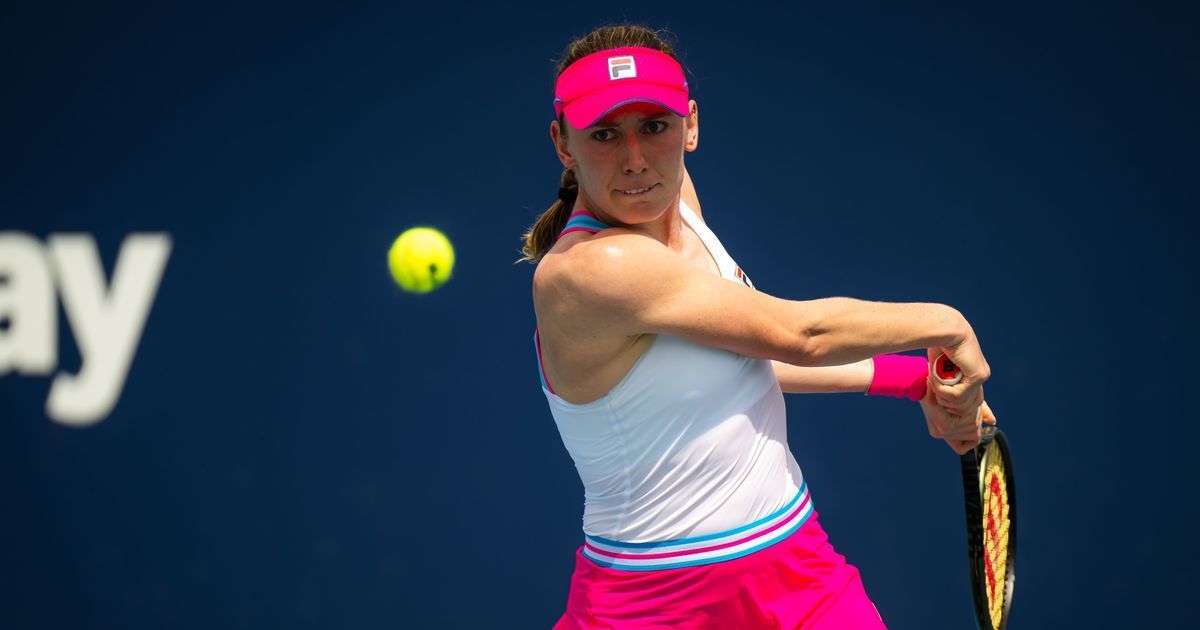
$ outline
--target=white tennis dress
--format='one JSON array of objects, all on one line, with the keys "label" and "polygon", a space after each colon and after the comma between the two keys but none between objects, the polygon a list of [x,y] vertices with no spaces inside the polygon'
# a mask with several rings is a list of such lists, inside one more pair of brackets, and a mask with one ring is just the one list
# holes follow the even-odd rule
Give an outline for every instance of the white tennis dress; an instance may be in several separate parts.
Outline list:
[{"label": "white tennis dress", "polygon": [[[697,565],[745,555],[784,538],[805,522],[812,509],[800,469],[787,445],[785,402],[770,361],[748,357],[659,333],[625,377],[603,397],[585,404],[573,404],[556,395],[547,380],[537,347],[543,390],[565,446],[574,461],[585,489],[584,515],[585,555],[602,565],[635,570]],[[686,204],[680,202],[681,217],[703,241],[725,279],[754,287],[714,234]],[[578,230],[596,232],[609,227],[585,210],[576,211],[561,234]],[[535,330],[535,345],[541,342]]]}]

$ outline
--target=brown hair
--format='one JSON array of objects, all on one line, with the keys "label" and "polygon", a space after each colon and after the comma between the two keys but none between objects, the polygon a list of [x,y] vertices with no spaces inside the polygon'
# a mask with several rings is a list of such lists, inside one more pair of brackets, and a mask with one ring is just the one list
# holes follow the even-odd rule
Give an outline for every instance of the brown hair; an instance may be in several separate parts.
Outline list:
[{"label": "brown hair", "polygon": [[[658,50],[678,59],[671,45],[667,43],[668,34],[644,26],[623,24],[603,26],[573,41],[565,48],[562,59],[556,66],[555,78],[574,62],[587,55],[607,49],[636,46]],[[566,224],[578,193],[578,186],[573,169],[566,169],[561,173],[559,198],[545,211],[538,218],[523,236],[522,258],[518,259],[517,263],[528,261],[536,264],[553,245],[559,233]],[[566,129],[560,118],[561,133],[565,135]]]}]

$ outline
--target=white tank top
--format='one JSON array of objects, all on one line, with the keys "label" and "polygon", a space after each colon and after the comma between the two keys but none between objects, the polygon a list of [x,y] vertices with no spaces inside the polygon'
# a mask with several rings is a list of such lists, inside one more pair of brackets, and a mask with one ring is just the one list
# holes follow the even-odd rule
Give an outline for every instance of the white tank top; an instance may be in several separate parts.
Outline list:
[{"label": "white tank top", "polygon": [[[642,551],[619,546],[624,543],[722,541],[725,549],[746,538],[747,530],[763,541],[799,526],[787,513],[803,502],[811,512],[799,467],[787,445],[785,403],[771,363],[664,334],[658,334],[624,378],[603,397],[583,405],[562,400],[547,383],[538,351],[543,390],[565,446],[574,461],[585,490],[583,530],[597,550],[610,543],[616,551]],[[685,203],[680,202],[681,217],[702,240],[725,278],[754,288],[747,276],[727,253],[716,236]],[[584,209],[573,214],[561,234],[578,230],[593,232],[609,227]],[[699,550],[698,543],[683,546]]]}]

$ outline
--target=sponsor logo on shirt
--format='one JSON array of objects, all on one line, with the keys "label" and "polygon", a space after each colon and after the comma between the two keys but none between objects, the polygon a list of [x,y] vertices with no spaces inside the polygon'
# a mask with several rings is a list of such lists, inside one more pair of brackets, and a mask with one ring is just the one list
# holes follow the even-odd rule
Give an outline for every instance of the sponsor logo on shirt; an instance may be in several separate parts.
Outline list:
[{"label": "sponsor logo on shirt", "polygon": [[753,284],[745,273],[740,267],[741,266],[736,266],[735,276],[740,280],[747,286],[753,289],[755,288]]}]

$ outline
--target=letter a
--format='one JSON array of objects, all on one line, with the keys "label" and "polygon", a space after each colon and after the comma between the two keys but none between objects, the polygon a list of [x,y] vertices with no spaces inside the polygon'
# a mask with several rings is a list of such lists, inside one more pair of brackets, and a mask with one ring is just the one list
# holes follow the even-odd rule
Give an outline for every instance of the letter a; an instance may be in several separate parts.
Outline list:
[{"label": "letter a", "polygon": [[57,362],[57,330],[58,316],[51,273],[39,240],[24,232],[4,231],[0,233],[0,377],[11,371],[24,375],[48,375],[55,369]]}]

